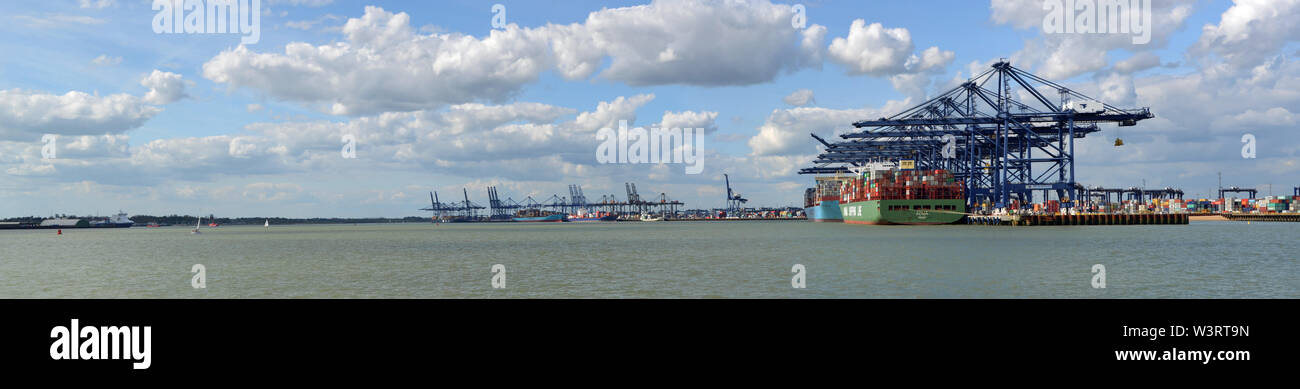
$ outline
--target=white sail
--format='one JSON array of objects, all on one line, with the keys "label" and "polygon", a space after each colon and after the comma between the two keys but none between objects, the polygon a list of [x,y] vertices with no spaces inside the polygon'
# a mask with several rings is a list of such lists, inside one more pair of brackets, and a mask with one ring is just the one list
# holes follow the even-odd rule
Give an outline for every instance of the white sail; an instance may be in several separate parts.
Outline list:
[{"label": "white sail", "polygon": [[269,228],[269,219],[267,219],[264,223],[264,227]]}]

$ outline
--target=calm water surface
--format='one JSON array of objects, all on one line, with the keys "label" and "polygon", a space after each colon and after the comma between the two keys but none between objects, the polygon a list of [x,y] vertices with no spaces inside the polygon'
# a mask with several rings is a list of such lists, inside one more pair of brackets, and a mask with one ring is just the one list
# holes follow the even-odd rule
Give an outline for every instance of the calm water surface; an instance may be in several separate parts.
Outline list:
[{"label": "calm water surface", "polygon": [[[971,226],[868,226],[798,222],[661,222],[657,223],[425,224],[262,226],[210,227],[201,235],[189,235],[189,227],[73,230],[0,231],[0,298],[756,298],[1300,298],[1300,223],[1195,222],[1183,226],[1003,227]],[[807,268],[807,289],[791,289],[791,266],[802,263]],[[197,263],[207,267],[207,289],[192,289],[190,268]],[[506,289],[491,288],[492,264],[506,266]],[[1106,265],[1106,289],[1092,289],[1092,265]]]}]

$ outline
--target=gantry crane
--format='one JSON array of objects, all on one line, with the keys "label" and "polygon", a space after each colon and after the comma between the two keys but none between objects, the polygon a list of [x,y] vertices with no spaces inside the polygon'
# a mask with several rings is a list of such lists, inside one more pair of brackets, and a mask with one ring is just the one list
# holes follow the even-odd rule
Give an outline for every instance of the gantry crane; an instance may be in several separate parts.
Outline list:
[{"label": "gantry crane", "polygon": [[[800,174],[824,174],[850,172],[852,168],[873,161],[914,161],[916,169],[946,169],[964,183],[968,204],[990,203],[999,208],[1006,207],[1013,199],[1025,204],[1033,203],[1034,191],[1042,191],[1044,200],[1052,193],[1066,204],[1078,196],[1075,178],[1075,140],[1099,131],[1098,124],[1111,123],[1121,126],[1134,126],[1139,121],[1155,117],[1148,108],[1122,109],[1101,102],[1015,67],[1004,59],[970,80],[923,103],[892,116],[852,123],[857,131],[840,135],[845,140],[833,143],[813,135],[826,149],[814,161],[814,167],[802,169]],[[1043,94],[1054,92],[1060,95],[1059,101],[1052,101]]]}]

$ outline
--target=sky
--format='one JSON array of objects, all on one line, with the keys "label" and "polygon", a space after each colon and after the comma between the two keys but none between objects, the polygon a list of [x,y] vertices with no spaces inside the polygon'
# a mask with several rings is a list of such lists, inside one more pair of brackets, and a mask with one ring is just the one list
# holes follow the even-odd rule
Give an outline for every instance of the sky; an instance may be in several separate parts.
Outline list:
[{"label": "sky", "polygon": [[[723,175],[756,206],[800,206],[811,177],[796,175],[819,151],[809,132],[828,137],[847,132],[853,121],[892,115],[962,82],[1000,59],[1121,108],[1149,106],[1156,117],[1129,128],[1109,126],[1077,143],[1077,180],[1085,185],[1179,187],[1194,197],[1207,197],[1219,182],[1283,195],[1300,184],[1296,112],[1300,112],[1300,65],[1296,65],[1300,0],[1156,1],[1152,9],[1150,41],[1138,43],[1133,34],[1063,34],[1044,31],[1045,0],[941,1],[837,1],[775,2],[767,0],[563,1],[438,1],[258,0],[256,28],[234,33],[161,33],[152,0],[18,1],[0,3],[0,8],[0,179],[0,217],[57,214],[216,214],[222,216],[341,217],[419,216],[431,190],[448,200],[467,190],[472,201],[487,204],[486,186],[497,186],[502,198],[566,196],[568,184],[581,184],[588,199],[624,194],[624,182],[635,182],[643,198],[665,196],[694,208],[724,207]],[[621,120],[631,127],[702,128],[702,173],[689,175],[682,164],[602,164],[597,157],[601,128],[617,129]],[[1254,158],[1242,157],[1245,135],[1255,138]]]}]

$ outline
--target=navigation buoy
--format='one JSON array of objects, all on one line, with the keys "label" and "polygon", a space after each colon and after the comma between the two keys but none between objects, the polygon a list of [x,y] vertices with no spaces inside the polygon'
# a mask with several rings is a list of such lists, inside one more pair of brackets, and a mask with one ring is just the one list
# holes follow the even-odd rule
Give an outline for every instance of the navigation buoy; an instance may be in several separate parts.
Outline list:
[{"label": "navigation buoy", "polygon": [[60,229],[58,230],[56,235],[62,235],[62,230]]}]

